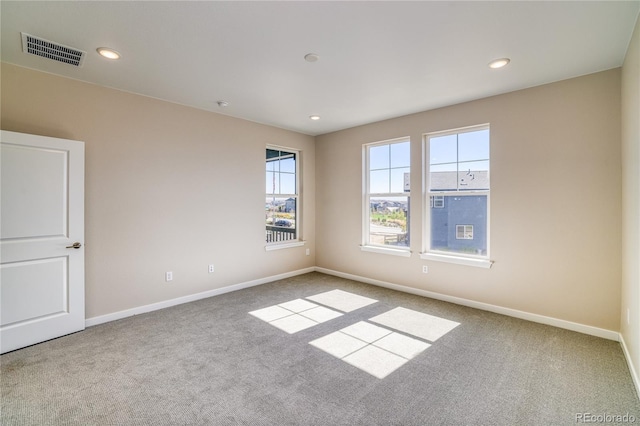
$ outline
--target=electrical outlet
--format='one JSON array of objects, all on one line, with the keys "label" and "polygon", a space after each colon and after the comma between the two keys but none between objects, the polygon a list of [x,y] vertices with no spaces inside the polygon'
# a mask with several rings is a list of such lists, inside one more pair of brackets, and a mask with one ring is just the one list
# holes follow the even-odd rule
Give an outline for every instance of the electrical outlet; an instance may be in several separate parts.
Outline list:
[{"label": "electrical outlet", "polygon": [[165,279],[167,282],[172,281],[173,277],[173,276],[171,271],[169,271],[165,273]]},{"label": "electrical outlet", "polygon": [[428,267],[427,265],[423,265],[422,270],[422,272],[426,274],[427,272],[428,274]]},{"label": "electrical outlet", "polygon": [[209,273],[213,273],[215,271],[214,266],[214,264],[209,264],[208,267],[208,271]]},{"label": "electrical outlet", "polygon": [[310,250],[308,247],[306,250],[306,255],[309,256],[310,254]]}]

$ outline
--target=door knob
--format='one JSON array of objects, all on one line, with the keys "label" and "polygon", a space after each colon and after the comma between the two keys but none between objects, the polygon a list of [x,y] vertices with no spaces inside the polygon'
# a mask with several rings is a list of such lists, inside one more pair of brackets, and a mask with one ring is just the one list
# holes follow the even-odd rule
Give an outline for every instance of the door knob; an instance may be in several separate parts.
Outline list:
[{"label": "door knob", "polygon": [[81,248],[82,244],[80,242],[77,242],[73,243],[73,245],[65,247],[67,248],[70,248],[77,249]]}]

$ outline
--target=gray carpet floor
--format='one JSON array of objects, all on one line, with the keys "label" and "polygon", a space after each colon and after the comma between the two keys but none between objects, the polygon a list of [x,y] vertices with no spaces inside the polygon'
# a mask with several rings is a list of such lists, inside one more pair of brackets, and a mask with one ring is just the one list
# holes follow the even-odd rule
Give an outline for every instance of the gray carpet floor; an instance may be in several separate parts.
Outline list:
[{"label": "gray carpet floor", "polygon": [[[595,337],[317,273],[312,273],[88,328],[83,331],[0,356],[1,425],[453,425],[551,425],[576,424],[577,415],[629,415],[640,423],[640,405],[619,343]],[[309,342],[398,307],[453,321],[460,324],[382,380],[313,346]],[[290,335],[247,312],[336,289],[372,298],[377,302]]]}]

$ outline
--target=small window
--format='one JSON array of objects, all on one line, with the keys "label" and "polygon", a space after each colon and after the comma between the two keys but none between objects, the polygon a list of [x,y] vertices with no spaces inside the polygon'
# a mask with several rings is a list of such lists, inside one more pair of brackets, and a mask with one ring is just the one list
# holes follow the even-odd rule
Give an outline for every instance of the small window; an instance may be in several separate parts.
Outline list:
[{"label": "small window", "polygon": [[410,141],[405,138],[399,140],[382,142],[365,145],[364,150],[365,169],[364,178],[365,185],[363,246],[376,246],[408,250],[409,246],[410,168]]},{"label": "small window", "polygon": [[266,201],[265,206],[266,228],[266,243],[277,243],[298,240],[299,211],[298,176],[298,152],[290,150],[282,150],[278,148],[266,148]]},{"label": "small window", "polygon": [[444,196],[431,196],[430,199],[430,207],[433,208],[444,208]]},{"label": "small window", "polygon": [[471,240],[473,240],[473,225],[456,225],[456,239]]}]

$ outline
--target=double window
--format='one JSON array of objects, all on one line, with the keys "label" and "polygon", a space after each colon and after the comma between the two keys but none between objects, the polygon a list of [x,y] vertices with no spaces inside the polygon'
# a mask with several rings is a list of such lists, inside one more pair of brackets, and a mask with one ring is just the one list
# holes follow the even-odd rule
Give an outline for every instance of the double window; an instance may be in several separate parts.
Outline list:
[{"label": "double window", "polygon": [[[424,184],[424,244],[421,258],[439,260],[490,268],[489,253],[490,136],[488,124],[466,128],[424,135]],[[364,145],[363,157],[364,161],[363,238],[362,249],[410,256],[410,144],[409,137]]]},{"label": "double window", "polygon": [[426,252],[475,258],[487,258],[489,245],[489,202],[490,182],[489,178],[490,164],[489,126],[486,125],[446,132],[433,133],[425,136],[425,163],[428,168],[426,172],[426,195],[429,199],[426,231]]},{"label": "double window", "polygon": [[286,150],[275,147],[267,147],[266,152],[266,198],[265,207],[266,229],[266,243],[278,243],[298,240],[299,221],[298,208],[299,203],[298,164],[299,156],[297,151],[286,149]]},{"label": "double window", "polygon": [[365,145],[364,150],[365,171],[364,176],[364,210],[363,249],[382,248],[399,250],[409,254],[409,224],[410,198],[409,194],[410,186],[410,143],[407,137],[397,140],[381,142]]}]

